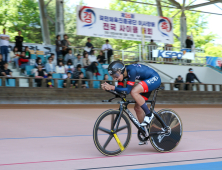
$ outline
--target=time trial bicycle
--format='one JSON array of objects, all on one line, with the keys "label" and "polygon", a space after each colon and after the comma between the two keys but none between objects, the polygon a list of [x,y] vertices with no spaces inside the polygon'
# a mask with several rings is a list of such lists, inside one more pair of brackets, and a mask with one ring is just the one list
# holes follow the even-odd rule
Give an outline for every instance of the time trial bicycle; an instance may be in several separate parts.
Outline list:
[{"label": "time trial bicycle", "polygon": [[183,131],[182,122],[178,114],[174,111],[170,109],[163,109],[157,112],[156,113],[154,109],[156,101],[157,94],[159,90],[163,90],[163,87],[158,87],[154,92],[153,99],[145,102],[151,103],[150,110],[154,115],[154,117],[149,125],[145,127],[141,126],[139,122],[129,110],[127,107],[129,103],[137,103],[133,101],[126,100],[126,92],[120,93],[113,91],[106,91],[115,95],[116,96],[108,100],[103,100],[103,102],[110,102],[118,97],[122,100],[118,102],[120,105],[119,110],[108,110],[102,113],[98,118],[95,123],[93,131],[93,137],[94,143],[97,149],[103,154],[107,156],[114,156],[118,155],[124,151],[127,147],[130,141],[132,131],[130,121],[130,119],[138,130],[137,136],[140,141],[146,142],[149,140],[152,145],[157,151],[162,152],[170,152],[176,148],[181,140]]}]

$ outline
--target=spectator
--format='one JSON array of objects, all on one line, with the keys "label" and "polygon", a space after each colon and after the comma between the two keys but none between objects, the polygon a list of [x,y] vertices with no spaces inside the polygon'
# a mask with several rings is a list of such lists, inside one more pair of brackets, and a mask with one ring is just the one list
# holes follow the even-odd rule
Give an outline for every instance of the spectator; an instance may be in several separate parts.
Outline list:
[{"label": "spectator", "polygon": [[4,69],[4,65],[5,63],[2,58],[2,55],[0,53],[0,68],[1,70]]},{"label": "spectator", "polygon": [[92,44],[91,43],[91,39],[89,38],[87,38],[87,42],[88,41],[85,46],[88,48],[85,48],[85,52],[86,50],[90,56],[91,53],[91,50],[94,48]]},{"label": "spectator", "polygon": [[[47,75],[45,71],[42,70],[42,66],[40,65],[39,64],[37,71],[35,73],[35,77],[38,78],[43,78]],[[41,87],[42,83],[42,79],[35,79],[36,84],[37,82],[37,87]]]},{"label": "spectator", "polygon": [[36,60],[35,67],[38,68],[38,66],[42,66],[43,71],[45,68],[44,67],[44,63],[43,65],[42,60],[39,56]]},{"label": "spectator", "polygon": [[1,52],[3,59],[3,61],[7,63],[8,61],[8,49],[10,37],[9,35],[6,35],[6,31],[7,30],[3,29],[3,34],[0,35],[0,44]]},{"label": "spectator", "polygon": [[65,68],[62,62],[59,62],[59,64],[60,65],[56,66],[56,73],[64,74],[65,72]]},{"label": "spectator", "polygon": [[192,42],[190,35],[189,37],[188,35],[185,43],[186,43],[186,48],[189,48],[190,50],[190,52],[193,44],[193,40]]},{"label": "spectator", "polygon": [[148,49],[149,53],[148,56],[151,61],[153,57],[152,54],[152,50],[155,50],[157,48],[157,44],[155,43],[153,39],[151,39],[149,44],[148,45]]},{"label": "spectator", "polygon": [[84,78],[83,80],[84,76],[83,72],[80,72],[79,74],[79,78],[78,79],[80,80],[75,81],[74,85],[75,83],[75,88],[78,88],[79,84],[81,85],[81,88],[86,88],[87,86],[85,81]]},{"label": "spectator", "polygon": [[67,34],[64,34],[64,40],[62,40],[62,44],[66,49],[66,51],[71,44],[68,39],[68,38]]},{"label": "spectator", "polygon": [[62,43],[60,39],[61,39],[60,35],[58,35],[57,34],[55,43],[56,45],[56,51],[57,57],[58,59],[61,54],[62,56],[62,47],[63,47]]},{"label": "spectator", "polygon": [[112,55],[113,55],[113,51],[112,47],[109,43],[109,40],[107,39],[105,44],[103,44],[102,49],[104,51],[107,53],[108,63],[109,64],[110,64],[110,60]]},{"label": "spectator", "polygon": [[97,57],[97,61],[102,64],[104,64],[106,60],[104,55],[103,51],[100,51],[99,55]]},{"label": "spectator", "polygon": [[46,71],[48,74],[52,74],[55,73],[55,65],[52,63],[53,59],[54,58],[50,57],[48,59],[48,63],[46,63],[45,67]]},{"label": "spectator", "polygon": [[87,68],[91,63],[88,56],[88,53],[84,53],[83,64],[84,68]]},{"label": "spectator", "polygon": [[79,75],[79,74],[81,71],[82,65],[80,64],[78,64],[76,69],[73,74],[73,78],[76,79],[78,79]]},{"label": "spectator", "polygon": [[50,57],[52,57],[52,62],[56,67],[57,63],[55,58],[55,54],[53,53],[52,52]]},{"label": "spectator", "polygon": [[189,70],[189,73],[187,73],[186,78],[186,83],[190,83],[188,84],[186,84],[185,89],[185,90],[189,90],[189,84],[192,83],[193,84],[194,83],[194,79],[195,79],[200,83],[202,84],[197,77],[193,72],[193,70],[191,67]]},{"label": "spectator", "polygon": [[113,83],[107,79],[109,78],[108,75],[109,74],[104,74],[104,78],[103,81],[104,79],[106,83],[111,84]]},{"label": "spectator", "polygon": [[26,59],[30,59],[31,53],[30,55],[29,47],[27,45],[25,48],[25,55]]},{"label": "spectator", "polygon": [[74,87],[73,86],[73,81],[69,79],[71,79],[71,73],[67,73],[67,77],[63,82],[63,88],[66,88],[67,86],[67,81],[70,81],[70,88]]},{"label": "spectator", "polygon": [[12,77],[12,72],[9,68],[8,70],[8,63],[5,63],[4,66],[3,70],[2,68],[1,71],[2,76]]},{"label": "spectator", "polygon": [[11,61],[14,61],[14,63],[17,69],[19,67],[18,62],[20,54],[19,50],[18,52],[18,47],[15,46],[13,50],[13,52],[12,50],[10,54],[11,56]]},{"label": "spectator", "polygon": [[92,81],[94,75],[95,76],[96,76],[98,72],[98,68],[97,67],[98,63],[96,62],[92,62],[90,66],[87,67],[86,71],[86,75],[87,79],[91,79]]},{"label": "spectator", "polygon": [[20,68],[24,71],[25,70],[25,66],[28,66],[29,65],[29,61],[27,58],[26,60],[25,51],[22,51],[18,62]]},{"label": "spectator", "polygon": [[221,64],[221,72],[222,70],[222,62]]},{"label": "spectator", "polygon": [[72,54],[72,50],[70,48],[68,51],[68,54],[66,54],[64,60],[66,64],[68,60],[72,60],[72,62],[73,64],[76,57]]},{"label": "spectator", "polygon": [[97,62],[97,57],[95,55],[95,51],[93,50],[91,50],[91,55],[88,56],[90,57],[88,57],[90,62],[92,63],[93,62]]},{"label": "spectator", "polygon": [[81,64],[82,68],[83,66],[83,59],[82,59],[80,54],[78,54],[76,59],[74,61],[74,67],[76,68],[78,64]]},{"label": "spectator", "polygon": [[21,36],[21,32],[19,29],[18,34],[19,35],[15,37],[15,45],[18,49],[19,52],[22,52],[23,42],[23,37]]},{"label": "spectator", "polygon": [[175,80],[174,84],[175,83],[174,87],[180,89],[180,84],[175,84],[178,83],[184,83],[183,79],[180,75],[175,79]]},{"label": "spectator", "polygon": [[67,73],[70,72],[68,73],[73,73],[74,71],[74,67],[71,60],[68,60],[67,63],[67,65],[65,65],[65,72]]},{"label": "spectator", "polygon": [[48,78],[46,82],[47,83],[47,87],[51,88],[55,87],[52,85],[52,75],[50,74],[48,74],[47,77]]}]

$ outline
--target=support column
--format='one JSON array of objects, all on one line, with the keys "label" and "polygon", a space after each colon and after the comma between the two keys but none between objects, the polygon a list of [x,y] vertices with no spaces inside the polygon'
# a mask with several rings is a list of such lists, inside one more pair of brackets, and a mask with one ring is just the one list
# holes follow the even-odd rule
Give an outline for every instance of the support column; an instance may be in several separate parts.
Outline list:
[{"label": "support column", "polygon": [[180,27],[181,35],[180,33],[181,48],[185,48],[186,47],[185,40],[186,42],[187,32],[187,25],[186,18],[184,10],[182,10],[180,20]]},{"label": "support column", "polygon": [[39,0],[39,4],[40,16],[41,26],[42,34],[43,42],[45,45],[50,44],[51,44],[49,30],[47,19],[46,11],[46,7],[44,3],[44,0]]},{"label": "support column", "polygon": [[56,0],[56,35],[60,35],[61,39],[63,39],[64,31],[65,33],[64,24],[64,0]]},{"label": "support column", "polygon": [[161,4],[160,0],[156,0],[157,8],[158,16],[163,16]]}]

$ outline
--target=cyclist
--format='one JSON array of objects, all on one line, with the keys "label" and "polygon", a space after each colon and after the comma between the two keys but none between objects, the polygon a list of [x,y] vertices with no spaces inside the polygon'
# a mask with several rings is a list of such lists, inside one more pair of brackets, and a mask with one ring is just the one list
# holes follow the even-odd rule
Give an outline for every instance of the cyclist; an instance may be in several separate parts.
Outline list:
[{"label": "cyclist", "polygon": [[[150,111],[145,101],[148,100],[149,97],[152,91],[159,87],[161,84],[161,80],[159,75],[156,71],[149,67],[144,65],[138,64],[134,64],[126,66],[121,62],[119,61],[114,61],[109,65],[108,70],[109,74],[111,75],[113,79],[118,81],[118,86],[116,87],[107,83],[106,82],[101,85],[103,90],[114,90],[120,93],[124,91],[128,94],[129,94],[129,92],[136,102],[134,109],[137,115],[138,119],[141,124],[141,126],[145,126],[149,124],[154,116]],[[127,79],[127,84],[125,89],[124,86],[124,82],[123,84],[124,79]],[[140,81],[134,88],[135,80],[140,80]],[[141,145],[145,144],[147,143],[142,141],[138,144]],[[144,111],[145,113],[145,118],[144,115]]]}]

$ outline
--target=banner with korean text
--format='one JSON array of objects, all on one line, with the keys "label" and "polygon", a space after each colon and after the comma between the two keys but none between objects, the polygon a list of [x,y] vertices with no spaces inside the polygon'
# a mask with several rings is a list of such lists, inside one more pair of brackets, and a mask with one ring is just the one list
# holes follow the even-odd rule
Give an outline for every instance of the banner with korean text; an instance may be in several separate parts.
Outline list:
[{"label": "banner with korean text", "polygon": [[128,13],[119,11],[115,11],[90,7],[86,6],[77,6],[77,35],[91,36],[96,37],[102,37],[109,38],[130,40],[141,41],[142,37],[142,31],[141,27],[144,27],[145,41],[150,41],[152,38],[156,42],[160,42],[164,43],[173,44],[173,30],[172,25],[173,27],[172,19],[166,17],[152,16],[140,14]]}]

